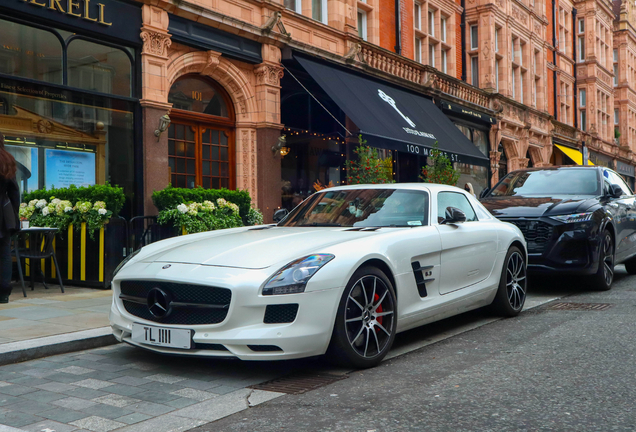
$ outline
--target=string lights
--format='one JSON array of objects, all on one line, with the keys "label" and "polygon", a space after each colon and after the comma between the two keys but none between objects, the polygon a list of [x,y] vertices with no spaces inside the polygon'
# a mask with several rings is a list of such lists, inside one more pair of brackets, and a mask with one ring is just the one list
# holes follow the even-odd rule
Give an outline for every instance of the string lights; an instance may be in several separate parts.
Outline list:
[{"label": "string lights", "polygon": [[324,141],[330,140],[332,141],[336,141],[343,144],[346,143],[345,139],[337,135],[323,134],[300,129],[284,128],[286,135],[291,137],[296,136],[304,136],[320,138]]}]

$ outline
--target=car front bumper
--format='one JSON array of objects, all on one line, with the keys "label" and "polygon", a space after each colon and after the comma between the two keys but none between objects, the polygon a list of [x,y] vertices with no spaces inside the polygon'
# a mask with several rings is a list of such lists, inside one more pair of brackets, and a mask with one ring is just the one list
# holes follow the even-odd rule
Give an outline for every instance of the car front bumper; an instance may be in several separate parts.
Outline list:
[{"label": "car front bumper", "polygon": [[[328,348],[343,287],[331,287],[323,289],[309,288],[305,293],[270,296],[259,295],[260,286],[266,278],[261,271],[185,264],[172,264],[168,270],[162,268],[165,263],[138,263],[127,267],[113,282],[113,300],[109,317],[114,336],[119,341],[157,352],[168,354],[215,357],[234,357],[244,360],[271,360],[300,358],[324,354]],[[232,295],[226,318],[216,324],[170,324],[141,318],[128,312],[120,297],[120,284],[122,280],[136,280],[191,284],[231,289]],[[192,349],[184,349],[163,347],[132,341],[132,323],[174,329],[188,329],[192,331]],[[267,306],[298,304],[298,310],[292,322],[268,324],[264,322]]]}]

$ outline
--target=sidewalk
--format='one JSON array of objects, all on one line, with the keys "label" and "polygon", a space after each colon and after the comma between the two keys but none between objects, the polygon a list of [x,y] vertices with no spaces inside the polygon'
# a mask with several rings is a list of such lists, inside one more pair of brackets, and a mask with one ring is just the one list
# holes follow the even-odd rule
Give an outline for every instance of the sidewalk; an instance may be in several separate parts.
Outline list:
[{"label": "sidewalk", "polygon": [[34,292],[27,286],[27,298],[24,298],[19,283],[15,285],[8,304],[0,304],[0,365],[76,350],[100,346],[115,342],[110,333],[108,314],[110,308],[112,291],[104,290],[66,286],[65,293],[61,293],[58,285],[50,285],[48,290],[40,283],[36,283]]}]

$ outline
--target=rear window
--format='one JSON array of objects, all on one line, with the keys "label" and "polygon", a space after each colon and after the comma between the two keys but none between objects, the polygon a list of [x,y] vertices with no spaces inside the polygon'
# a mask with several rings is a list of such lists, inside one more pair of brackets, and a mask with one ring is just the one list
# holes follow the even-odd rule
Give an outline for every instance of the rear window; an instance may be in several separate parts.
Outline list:
[{"label": "rear window", "polygon": [[547,196],[558,195],[596,195],[600,194],[597,170],[593,169],[562,169],[558,170],[530,171],[511,173],[506,176],[491,192],[488,196],[514,196],[518,195],[522,196],[535,195]]}]

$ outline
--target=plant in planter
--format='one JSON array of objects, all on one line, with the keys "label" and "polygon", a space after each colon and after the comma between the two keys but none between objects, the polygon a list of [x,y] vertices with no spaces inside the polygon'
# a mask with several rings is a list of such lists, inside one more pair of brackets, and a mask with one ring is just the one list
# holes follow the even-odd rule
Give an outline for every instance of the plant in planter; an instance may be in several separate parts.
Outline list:
[{"label": "plant in planter", "polygon": [[358,136],[358,147],[353,151],[357,156],[357,161],[350,160],[346,161],[346,166],[348,174],[347,179],[349,184],[375,184],[394,183],[389,174],[392,170],[386,168],[386,163],[384,159],[379,158],[377,150],[374,148],[366,145],[366,140],[362,140],[362,135]]},{"label": "plant in planter", "polygon": [[214,203],[220,198],[229,202],[237,205],[239,209],[239,214],[244,223],[246,223],[249,211],[251,207],[251,198],[248,191],[242,190],[216,189],[205,189],[201,187],[197,187],[193,189],[183,188],[174,188],[170,185],[165,189],[153,192],[152,198],[155,205],[160,212],[166,210],[176,209],[177,206],[183,203],[202,203],[206,201],[210,201]]},{"label": "plant in planter", "polygon": [[263,223],[263,214],[257,209],[252,207],[249,211],[247,219],[247,226],[262,225]]},{"label": "plant in planter", "polygon": [[456,185],[460,175],[452,166],[450,161],[444,153],[440,151],[436,142],[434,147],[430,152],[428,157],[429,165],[422,167],[422,174],[418,177],[424,182],[450,185],[454,186]]},{"label": "plant in planter", "polygon": [[157,220],[159,224],[166,225],[170,225],[183,230],[188,233],[195,233],[220,229],[230,228],[243,226],[239,211],[239,206],[222,198],[218,198],[215,205],[212,201],[206,200],[201,203],[197,202],[181,203],[173,208],[165,209],[160,211]]}]

